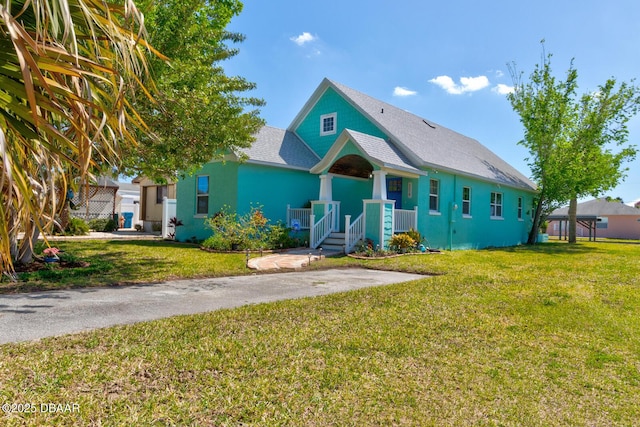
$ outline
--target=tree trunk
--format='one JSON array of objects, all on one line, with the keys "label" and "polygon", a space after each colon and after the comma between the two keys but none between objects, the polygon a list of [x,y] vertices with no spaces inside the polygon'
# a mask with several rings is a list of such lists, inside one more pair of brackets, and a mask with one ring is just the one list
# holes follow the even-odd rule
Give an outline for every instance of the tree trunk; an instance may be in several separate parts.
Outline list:
[{"label": "tree trunk", "polygon": [[17,255],[15,259],[16,262],[22,264],[28,264],[33,262],[34,251],[33,250],[36,243],[37,243],[40,232],[39,228],[33,223],[28,227],[26,228],[23,240],[20,243],[18,247]]},{"label": "tree trunk", "polygon": [[542,196],[538,201],[534,215],[532,227],[529,233],[528,240],[527,244],[535,244],[537,241],[538,231],[540,223],[540,219],[542,214],[542,209],[543,201]]},{"label": "tree trunk", "polygon": [[569,222],[568,220],[569,236],[569,243],[576,243],[577,239],[576,235],[577,233],[577,198],[573,197],[570,201],[568,214]]}]

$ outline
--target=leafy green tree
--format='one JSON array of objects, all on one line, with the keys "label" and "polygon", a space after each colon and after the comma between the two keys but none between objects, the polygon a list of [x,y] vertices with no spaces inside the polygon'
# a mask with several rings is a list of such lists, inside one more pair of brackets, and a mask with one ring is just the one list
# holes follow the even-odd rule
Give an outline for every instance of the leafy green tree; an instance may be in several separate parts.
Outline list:
[{"label": "leafy green tree", "polygon": [[[131,0],[126,0],[121,6],[102,1],[86,0],[14,0],[0,3],[0,269],[7,274],[12,273],[14,261],[27,262],[33,258],[33,241],[39,232],[51,228],[64,203],[66,190],[73,179],[85,180],[96,169],[117,165],[121,148],[136,143],[131,131],[142,125],[128,101],[128,96],[145,72],[148,48],[142,24],[142,17]],[[25,238],[18,240],[18,232],[24,232]]]},{"label": "leafy green tree", "polygon": [[596,197],[616,186],[626,176],[623,164],[635,158],[636,150],[634,146],[626,146],[628,137],[627,121],[637,113],[640,102],[640,92],[635,85],[624,83],[617,85],[615,79],[609,79],[595,91],[577,97],[577,72],[571,63],[565,79],[559,81],[553,76],[551,68],[551,55],[543,56],[542,64],[536,66],[528,82],[523,82],[522,74],[517,74],[514,63],[509,66],[516,90],[507,97],[514,109],[519,115],[524,128],[524,139],[519,143],[529,150],[530,156],[527,160],[538,187],[538,193],[533,225],[529,235],[528,243],[535,243],[538,228],[545,216],[556,207],[569,201],[570,242],[575,242],[577,199],[591,195]]},{"label": "leafy green tree", "polygon": [[226,76],[220,63],[236,55],[239,51],[226,44],[243,42],[245,36],[225,30],[231,19],[242,11],[242,3],[236,0],[166,0],[162,2],[142,0],[138,3],[145,16],[151,44],[170,59],[169,63],[151,58],[150,67],[158,92],[154,102],[143,96],[138,97],[135,105],[154,135],[139,132],[140,145],[129,151],[125,157],[124,172],[129,175],[143,175],[156,180],[175,179],[179,174],[193,172],[207,162],[226,153],[250,145],[254,135],[264,123],[259,117],[257,107],[264,105],[262,100],[241,95],[256,86],[243,78]]}]

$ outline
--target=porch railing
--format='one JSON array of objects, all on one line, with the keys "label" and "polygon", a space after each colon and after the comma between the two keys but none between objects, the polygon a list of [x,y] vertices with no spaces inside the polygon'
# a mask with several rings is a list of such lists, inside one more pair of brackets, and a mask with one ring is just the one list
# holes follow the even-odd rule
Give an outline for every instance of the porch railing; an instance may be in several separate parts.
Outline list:
[{"label": "porch railing", "polygon": [[351,224],[351,215],[345,215],[345,254],[348,254],[353,251],[358,241],[364,239],[364,222],[363,220],[364,214],[360,214]]},{"label": "porch railing", "polygon": [[331,210],[316,223],[315,220],[315,215],[310,215],[310,224],[313,224],[310,231],[310,248],[316,249],[330,234],[333,230],[333,220],[334,212],[335,211]]},{"label": "porch railing", "polygon": [[413,210],[394,209],[394,232],[405,232],[411,229],[417,230],[418,214],[418,209],[417,205]]},{"label": "porch railing", "polygon": [[310,222],[311,208],[291,208],[290,205],[287,205],[287,210],[286,223],[288,227],[292,227],[295,220],[301,229],[310,229]]}]

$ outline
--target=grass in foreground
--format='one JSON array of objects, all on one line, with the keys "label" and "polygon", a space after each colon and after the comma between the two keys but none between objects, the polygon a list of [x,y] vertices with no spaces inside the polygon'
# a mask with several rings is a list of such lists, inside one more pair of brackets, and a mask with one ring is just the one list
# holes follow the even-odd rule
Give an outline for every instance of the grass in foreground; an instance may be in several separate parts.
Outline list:
[{"label": "grass in foreground", "polygon": [[[0,346],[0,401],[12,403],[78,403],[78,413],[0,414],[6,425],[503,425],[635,425],[640,415],[640,245],[585,243],[572,246],[552,242],[538,247],[456,252],[430,256],[414,256],[363,262],[369,266],[407,270],[427,270],[447,273],[413,282],[315,298],[259,305],[195,316],[186,316],[24,344]],[[328,262],[347,263],[343,258]]]},{"label": "grass in foreground", "polygon": [[154,240],[89,240],[83,241],[55,242],[55,246],[63,250],[68,258],[85,262],[87,266],[72,268],[60,268],[55,264],[48,269],[18,274],[19,282],[8,282],[6,278],[0,284],[0,293],[116,285],[153,282],[184,278],[223,276],[247,274],[245,254],[217,254],[203,251],[196,245]]},{"label": "grass in foreground", "polygon": [[[18,282],[12,282],[0,276],[0,294],[49,290],[148,283],[177,279],[229,276],[257,273],[246,267],[246,255],[242,253],[231,254],[207,252],[200,249],[198,245],[154,240],[78,240],[80,241],[55,242],[55,246],[64,251],[64,258],[73,261],[79,261],[87,265],[70,268],[62,268],[57,264],[53,264],[42,270],[18,273]],[[347,257],[331,258],[313,264],[311,269],[334,267],[343,267],[367,265]],[[404,266],[420,273],[431,273],[427,265],[416,264],[412,267]],[[373,261],[370,265],[380,268],[381,264]],[[259,255],[252,252],[251,258]]]}]

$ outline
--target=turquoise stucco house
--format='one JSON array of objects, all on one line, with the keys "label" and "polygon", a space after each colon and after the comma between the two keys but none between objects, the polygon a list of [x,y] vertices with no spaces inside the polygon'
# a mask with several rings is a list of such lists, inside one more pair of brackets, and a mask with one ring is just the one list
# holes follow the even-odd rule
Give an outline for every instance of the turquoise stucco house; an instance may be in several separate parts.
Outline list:
[{"label": "turquoise stucco house", "polygon": [[[531,214],[536,188],[531,181],[477,141],[338,83],[325,78],[286,130],[266,126],[260,130],[253,145],[242,153],[229,154],[223,161],[211,161],[196,173],[177,182],[177,217],[185,224],[175,231],[178,240],[207,238],[211,231],[204,226],[204,219],[227,205],[241,213],[247,212],[252,206],[261,205],[266,217],[273,221],[280,220],[297,229],[308,230],[310,246],[336,246],[349,252],[358,240],[366,238],[384,247],[394,233],[414,228],[422,234],[431,248],[461,249],[516,245],[526,242],[531,223]],[[243,154],[247,160],[239,162]]]}]

